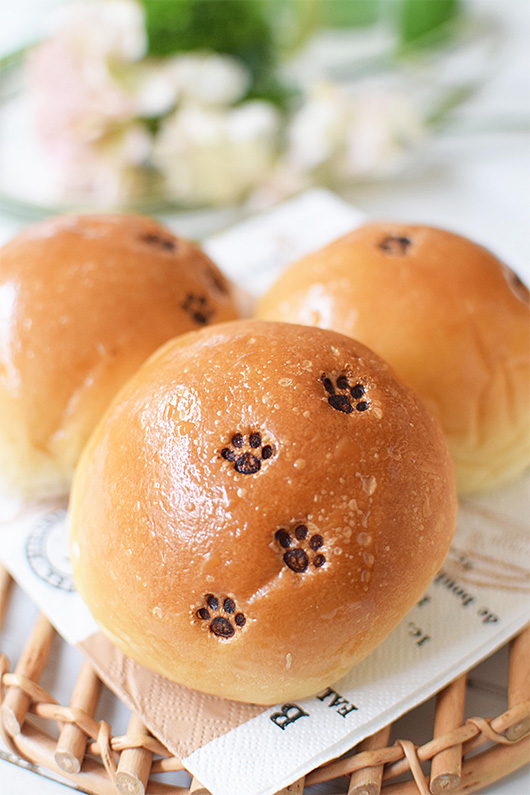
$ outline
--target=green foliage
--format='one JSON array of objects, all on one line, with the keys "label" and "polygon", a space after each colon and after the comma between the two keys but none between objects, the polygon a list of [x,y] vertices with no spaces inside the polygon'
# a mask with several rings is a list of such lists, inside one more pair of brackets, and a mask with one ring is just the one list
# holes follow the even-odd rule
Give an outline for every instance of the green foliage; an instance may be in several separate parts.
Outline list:
[{"label": "green foliage", "polygon": [[378,20],[380,9],[380,4],[379,0],[319,0],[322,22],[325,26],[334,27],[356,27],[369,25],[374,23]]},{"label": "green foliage", "polygon": [[461,10],[461,0],[400,0],[396,13],[396,20],[400,41],[403,46],[415,46],[422,43],[429,46],[435,37],[443,36],[446,26],[457,18]]},{"label": "green foliage", "polygon": [[272,14],[277,13],[274,8],[282,10],[288,9],[291,15],[307,33],[313,33],[319,28],[357,28],[372,25],[384,19],[397,29],[398,36],[402,44],[413,45],[427,39],[434,32],[438,31],[457,17],[461,10],[462,0],[263,0]]},{"label": "green foliage", "polygon": [[250,0],[140,0],[145,10],[150,53],[154,55],[166,55],[181,51],[187,51],[195,49],[207,49],[237,55],[241,52],[245,52],[249,45],[259,45],[260,49],[271,44],[270,32],[262,14],[261,3]]},{"label": "green foliage", "polygon": [[404,51],[440,43],[450,24],[460,12],[462,0],[139,0],[145,11],[149,55],[165,56],[183,52],[202,50],[228,54],[239,59],[251,73],[251,85],[247,98],[261,98],[269,100],[282,107],[287,107],[291,95],[289,89],[281,84],[277,76],[278,57],[286,54],[320,28],[366,27],[384,18],[396,30],[399,50]]},{"label": "green foliage", "polygon": [[265,14],[262,0],[139,0],[145,9],[149,54],[162,56],[195,50],[207,50],[231,55],[241,60],[248,69],[252,77],[251,96],[263,96],[277,101],[281,92],[274,78],[276,55],[272,31]]}]

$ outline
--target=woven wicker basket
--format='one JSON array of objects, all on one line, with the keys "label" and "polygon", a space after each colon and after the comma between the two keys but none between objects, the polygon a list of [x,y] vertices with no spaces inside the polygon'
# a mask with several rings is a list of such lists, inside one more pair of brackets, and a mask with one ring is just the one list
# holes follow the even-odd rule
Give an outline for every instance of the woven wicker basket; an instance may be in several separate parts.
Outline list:
[{"label": "woven wicker basket", "polygon": [[[114,737],[108,721],[93,719],[103,686],[87,662],[82,664],[68,707],[60,705],[53,696],[37,684],[46,666],[52,642],[58,637],[44,616],[39,615],[13,673],[6,656],[0,652],[0,733],[12,752],[65,778],[82,790],[99,795],[142,795],[146,792],[151,795],[208,795],[207,790],[195,779],[188,788],[153,779],[155,773],[183,770],[182,763],[148,732],[135,714],[131,715],[126,735]],[[310,785],[326,781],[332,782],[331,791],[337,795],[439,795],[475,792],[517,769],[530,760],[530,625],[510,643],[507,711],[493,718],[476,717],[465,720],[466,675],[457,679],[437,695],[432,739],[418,746],[406,738],[388,746],[391,728],[387,726],[342,757],[311,772],[302,780],[281,791],[282,795],[301,795]],[[0,567],[0,629],[8,606],[13,583],[6,571]],[[46,730],[27,717],[29,712],[44,719]]]}]

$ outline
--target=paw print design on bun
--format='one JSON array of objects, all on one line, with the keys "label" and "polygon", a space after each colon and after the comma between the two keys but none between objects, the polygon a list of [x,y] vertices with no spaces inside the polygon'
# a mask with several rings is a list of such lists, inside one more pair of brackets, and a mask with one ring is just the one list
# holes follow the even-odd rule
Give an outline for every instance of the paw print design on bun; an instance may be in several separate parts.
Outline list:
[{"label": "paw print design on bun", "polygon": [[308,538],[309,532],[308,527],[304,524],[297,524],[292,535],[284,528],[279,529],[275,534],[275,538],[280,547],[287,550],[283,555],[283,559],[286,565],[295,573],[301,573],[307,571],[311,563],[314,567],[319,568],[325,564],[326,560],[323,550],[324,540],[320,534],[314,533]]},{"label": "paw print design on bun", "polygon": [[196,615],[202,621],[207,621],[210,632],[217,637],[225,639],[233,638],[236,628],[240,628],[246,625],[246,618],[244,614],[236,610],[236,604],[232,598],[228,597],[221,600],[213,594],[206,594],[205,599],[206,605],[197,610]]},{"label": "paw print design on bun", "polygon": [[261,433],[257,431],[252,431],[248,437],[248,447],[251,449],[244,449],[247,445],[243,434],[237,432],[231,438],[231,442],[229,447],[224,447],[221,451],[221,457],[227,461],[233,462],[235,471],[241,474],[256,474],[261,468],[262,461],[270,459],[275,454],[275,449],[273,445],[263,443]]},{"label": "paw print design on bun", "polygon": [[[76,586],[102,629],[123,651],[142,664],[190,688],[237,700],[271,704],[302,698],[337,680],[379,643],[418,600],[444,560],[454,529],[456,500],[452,466],[440,426],[413,392],[399,381],[384,362],[363,345],[334,332],[294,325],[245,320],[206,327],[168,342],[137,371],[117,395],[87,445],[76,472],[70,506],[70,553]],[[354,401],[367,400],[369,409],[348,414],[330,407],[322,374]]]},{"label": "paw print design on bun", "polygon": [[366,399],[365,395],[366,389],[362,383],[358,383],[351,385],[346,375],[340,375],[335,382],[324,374],[321,379],[328,395],[327,401],[331,407],[344,413],[352,413],[355,409],[359,412],[365,412],[369,407],[369,403]]}]

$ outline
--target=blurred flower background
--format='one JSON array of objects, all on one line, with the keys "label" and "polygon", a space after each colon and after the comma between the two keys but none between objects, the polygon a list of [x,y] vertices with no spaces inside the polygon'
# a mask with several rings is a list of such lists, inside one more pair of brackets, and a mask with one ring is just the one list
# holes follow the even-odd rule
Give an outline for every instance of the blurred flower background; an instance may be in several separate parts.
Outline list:
[{"label": "blurred flower background", "polygon": [[[338,190],[366,180],[391,179],[417,163],[423,146],[451,121],[454,110],[467,101],[493,71],[500,31],[462,0],[73,0],[59,4],[46,21],[46,35],[3,60],[2,105],[0,113],[0,192],[18,201],[60,209],[74,206],[149,209],[158,204],[186,208],[244,205],[254,208],[270,205],[315,184]],[[15,154],[24,145],[24,169]]]}]

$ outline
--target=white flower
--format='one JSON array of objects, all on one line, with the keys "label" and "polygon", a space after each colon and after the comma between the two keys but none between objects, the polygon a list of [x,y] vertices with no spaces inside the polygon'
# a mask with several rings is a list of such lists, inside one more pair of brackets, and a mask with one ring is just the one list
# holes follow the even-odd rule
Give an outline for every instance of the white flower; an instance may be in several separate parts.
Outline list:
[{"label": "white flower", "polygon": [[147,48],[147,39],[145,30],[143,10],[137,0],[73,0],[75,1],[63,4],[56,9],[51,18],[52,36],[68,39],[80,50],[89,53],[91,57],[104,56],[111,56],[119,60],[131,62],[138,60],[145,55]]},{"label": "white flower", "polygon": [[63,198],[74,200],[87,199],[111,204],[127,197],[138,193],[140,182],[143,181],[141,166],[146,162],[151,146],[151,137],[146,131],[144,125],[131,123],[104,136],[90,146],[63,148],[62,153],[63,159],[55,161],[59,167],[56,171],[57,183]]},{"label": "white flower", "polygon": [[294,166],[303,172],[312,171],[329,162],[343,146],[349,128],[353,120],[351,104],[338,86],[328,83],[318,83],[313,92],[294,116],[288,130],[289,153],[288,158]]},{"label": "white flower", "polygon": [[269,103],[258,101],[249,101],[238,107],[225,109],[203,107],[191,103],[179,108],[163,126],[155,143],[153,157],[154,162],[164,175],[169,194],[177,200],[187,205],[221,205],[239,201],[264,179],[273,164],[277,153],[280,119],[278,111]]},{"label": "white flower", "polygon": [[[167,161],[171,175],[169,181],[180,199],[222,201],[244,193],[258,178],[273,149],[267,136],[274,133],[271,107],[256,104],[223,116],[219,110],[242,99],[250,83],[249,73],[238,61],[226,55],[197,53],[157,59],[145,56],[147,46],[142,8],[135,0],[77,0],[61,8],[55,19],[55,33],[32,51],[28,64],[28,94],[33,104],[36,133],[58,172],[58,181],[66,195],[74,193],[117,198],[122,194],[131,172],[139,161],[148,159],[151,138],[140,119],[163,116],[178,106],[189,108],[172,124],[166,124],[157,150],[165,153],[154,157],[164,170]],[[240,141],[243,155],[239,162],[235,154],[236,141]],[[207,179],[203,189],[196,184],[203,171]],[[207,168],[196,161],[200,150],[202,161],[209,160]],[[220,141],[210,134],[210,126],[219,132]],[[234,181],[227,174],[231,168],[238,175]],[[198,108],[202,105],[212,108],[210,114]],[[174,136],[177,143],[173,153],[170,141]],[[193,187],[179,188],[188,181]]]},{"label": "white flower", "polygon": [[32,51],[28,60],[27,77],[28,95],[33,108],[36,133],[56,172],[56,182],[65,198],[85,195],[89,197],[112,201],[124,196],[135,180],[139,164],[146,161],[150,150],[151,137],[142,123],[137,120],[140,111],[172,107],[175,91],[171,85],[171,98],[167,98],[167,91],[138,59],[143,59],[147,45],[141,6],[134,0],[79,0],[60,7],[54,21],[55,33]]},{"label": "white flower", "polygon": [[391,92],[368,94],[359,98],[359,108],[356,119],[347,134],[345,165],[347,174],[354,176],[368,175],[385,177],[393,175],[401,170],[412,147],[426,136],[426,128],[421,117],[404,94]]},{"label": "white flower", "polygon": [[116,75],[133,100],[136,116],[153,117],[162,115],[173,108],[178,102],[192,102],[202,105],[216,107],[229,106],[243,98],[250,84],[250,76],[247,70],[235,59],[229,56],[209,53],[200,53],[174,56],[168,59],[147,58],[138,63],[128,65]]},{"label": "white flower", "polygon": [[162,59],[147,58],[137,63],[130,64],[119,71],[115,70],[114,73],[119,80],[122,90],[129,98],[131,109],[131,115],[139,117],[154,118],[165,114],[175,106],[177,100],[178,90],[170,65]]},{"label": "white flower", "polygon": [[393,173],[400,168],[411,145],[425,136],[425,128],[420,115],[405,95],[396,90],[367,84],[348,87],[329,82],[319,82],[294,117],[289,127],[285,168],[303,173],[310,173],[331,184],[343,184],[356,177],[367,176],[383,176]]},{"label": "white flower", "polygon": [[71,142],[93,142],[113,127],[131,119],[136,113],[136,101],[117,77],[120,67],[141,57],[145,53],[146,43],[142,12],[135,0],[79,0],[61,8],[56,21],[56,33],[33,50],[29,57],[27,75],[28,91],[34,102],[37,128],[49,150],[53,153]]},{"label": "white flower", "polygon": [[248,71],[239,61],[228,55],[209,53],[193,53],[174,57],[168,67],[176,86],[180,101],[190,101],[209,106],[229,106],[241,100],[250,86],[250,75]]}]

